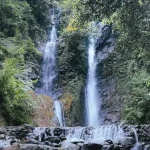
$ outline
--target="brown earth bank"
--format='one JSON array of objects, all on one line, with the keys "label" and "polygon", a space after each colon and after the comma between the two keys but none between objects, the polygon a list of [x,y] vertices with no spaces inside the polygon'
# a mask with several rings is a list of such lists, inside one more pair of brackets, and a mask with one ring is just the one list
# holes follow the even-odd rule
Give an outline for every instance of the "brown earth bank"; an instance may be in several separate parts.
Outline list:
[{"label": "brown earth bank", "polygon": [[46,126],[57,126],[58,122],[54,112],[54,106],[53,101],[49,96],[38,94],[34,92],[31,92],[30,94],[33,100],[34,106],[32,117],[32,124],[35,126],[45,127]]},{"label": "brown earth bank", "polygon": [[[68,134],[70,130],[73,131],[78,128],[82,129],[84,127],[62,127],[64,128],[56,127],[44,127],[36,128],[30,125],[22,125],[24,126],[12,127],[4,127],[0,128],[0,150],[129,150],[133,148],[137,150],[149,150],[150,146],[150,125],[125,125],[121,127],[124,131],[124,138],[120,139],[120,141],[116,142],[113,141],[109,139],[104,140],[106,141],[100,142],[97,138],[95,141],[91,139],[92,140],[87,141],[75,138],[73,140],[73,138],[69,140],[68,138]],[[92,131],[94,127],[86,127],[85,126],[84,131]],[[84,132],[84,136],[88,136],[88,132]],[[137,144],[137,137],[138,137],[139,142]]]},{"label": "brown earth bank", "polygon": [[[53,100],[48,96],[40,94],[38,94],[33,91],[31,91],[30,94],[32,101],[31,100],[32,104],[32,112],[30,112],[30,116],[28,117],[30,124],[34,125],[35,126],[45,127],[46,126],[57,126],[59,124],[56,115],[55,117],[55,112]],[[7,122],[6,122],[4,117],[2,115],[0,111],[0,126],[7,126]]]}]

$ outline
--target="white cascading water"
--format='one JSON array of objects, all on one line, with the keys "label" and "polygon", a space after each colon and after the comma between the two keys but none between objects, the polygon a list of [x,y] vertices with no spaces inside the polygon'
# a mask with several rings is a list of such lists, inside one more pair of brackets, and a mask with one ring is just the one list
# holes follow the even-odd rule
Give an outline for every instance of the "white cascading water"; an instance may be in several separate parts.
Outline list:
[{"label": "white cascading water", "polygon": [[136,132],[135,128],[131,128],[133,131],[135,136],[136,142],[135,146],[130,150],[138,150],[138,148],[140,144],[138,138],[137,132]]},{"label": "white cascading water", "polygon": [[98,100],[97,96],[98,96],[97,92],[97,88],[96,73],[96,68],[97,64],[95,56],[95,49],[96,39],[92,38],[90,38],[89,43],[90,41],[88,51],[88,67],[89,65],[88,72],[88,78],[86,92],[86,124],[89,126],[98,126],[99,124],[99,107]]},{"label": "white cascading water", "polygon": [[[56,70],[56,53],[57,47],[56,49],[57,38],[57,34],[55,25],[55,21],[54,19],[55,17],[53,12],[52,18],[52,22],[53,24],[52,29],[50,35],[50,40],[47,42],[46,47],[44,53],[43,71],[43,77],[42,79],[43,83],[42,92],[46,94],[47,95],[52,96],[50,97],[54,98],[53,93],[53,87],[54,83],[53,83],[57,75]],[[55,113],[58,119],[60,126],[64,126],[64,124],[63,120],[65,120],[64,117],[63,108],[62,104],[59,100],[55,100],[54,103],[55,109]]]},{"label": "white cascading water", "polygon": [[56,78],[56,70],[55,72],[56,68],[55,58],[56,50],[56,42],[57,38],[55,25],[53,25],[50,35],[50,40],[46,45],[45,52],[44,50],[44,55],[43,72],[43,85],[42,89],[44,93],[51,96],[53,94],[52,91],[54,79]]},{"label": "white cascading water", "polygon": [[55,109],[55,113],[59,121],[59,123],[61,127],[65,126],[65,122],[64,115],[63,107],[62,103],[58,100],[56,100],[54,101]]},{"label": "white cascading water", "polygon": [[87,128],[85,127],[83,128],[79,127],[71,128],[70,127],[69,132],[67,136],[67,140],[71,140],[76,139],[84,140],[86,142],[93,141],[98,143],[102,143],[106,140],[108,140],[108,139],[113,141],[116,142],[120,140],[124,137],[124,133],[123,129],[119,126],[113,125],[109,125],[107,126],[103,126]]}]

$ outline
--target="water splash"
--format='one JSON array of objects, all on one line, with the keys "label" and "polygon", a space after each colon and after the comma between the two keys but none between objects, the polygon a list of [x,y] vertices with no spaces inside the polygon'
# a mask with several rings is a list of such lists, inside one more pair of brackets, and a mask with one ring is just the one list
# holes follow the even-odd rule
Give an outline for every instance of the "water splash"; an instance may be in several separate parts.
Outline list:
[{"label": "water splash", "polygon": [[107,139],[114,141],[117,141],[123,137],[124,137],[124,133],[122,128],[119,126],[113,125],[109,125],[111,126],[101,126],[97,128],[94,129],[93,134],[91,138],[96,139],[101,139],[103,141]]},{"label": "water splash", "polygon": [[83,134],[85,128],[81,127],[83,128],[79,127],[73,127],[75,128],[71,128],[70,127],[69,132],[67,136],[67,140],[78,139],[83,139],[82,133]]},{"label": "water splash", "polygon": [[33,135],[39,138],[38,139],[41,143],[42,139],[42,138],[45,133],[46,128],[42,128],[38,127],[33,130]]},{"label": "water splash", "polygon": [[99,124],[99,107],[97,95],[98,95],[97,90],[96,72],[96,68],[97,64],[95,56],[95,49],[96,39],[92,38],[89,39],[90,42],[88,50],[88,67],[89,65],[88,74],[87,88],[86,97],[86,121],[88,126],[98,126]]},{"label": "water splash", "polygon": [[138,150],[138,148],[140,145],[138,138],[138,136],[135,128],[131,128],[134,133],[136,141],[136,142],[135,146],[130,150]]},{"label": "water splash", "polygon": [[55,113],[57,117],[61,127],[65,126],[64,112],[61,110],[64,110],[63,107],[62,103],[60,101],[56,100],[54,102],[55,109]]},{"label": "water splash", "polygon": [[84,140],[85,142],[94,141],[98,143],[102,143],[106,140],[108,140],[108,139],[113,141],[116,142],[123,138],[124,137],[124,133],[123,129],[119,126],[114,125],[110,125],[108,126],[103,126],[92,128],[94,127],[81,127],[83,128],[79,127],[71,128],[70,127],[69,132],[67,136],[67,140],[78,139]]}]

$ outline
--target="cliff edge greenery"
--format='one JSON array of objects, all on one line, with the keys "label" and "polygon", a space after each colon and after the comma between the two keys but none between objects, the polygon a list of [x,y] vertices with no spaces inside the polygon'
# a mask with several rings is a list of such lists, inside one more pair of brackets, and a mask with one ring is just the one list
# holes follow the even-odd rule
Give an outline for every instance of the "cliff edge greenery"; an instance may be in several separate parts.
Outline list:
[{"label": "cliff edge greenery", "polygon": [[1,112],[5,119],[8,125],[17,125],[25,123],[31,123],[30,113],[32,112],[32,108],[33,104],[30,96],[29,91],[33,90],[33,85],[35,81],[33,81],[29,78],[33,67],[40,64],[42,59],[41,54],[36,48],[40,42],[46,38],[46,30],[50,24],[49,15],[49,10],[51,6],[51,2],[47,0],[40,1],[40,0],[8,0],[1,0],[0,3],[0,106]]}]

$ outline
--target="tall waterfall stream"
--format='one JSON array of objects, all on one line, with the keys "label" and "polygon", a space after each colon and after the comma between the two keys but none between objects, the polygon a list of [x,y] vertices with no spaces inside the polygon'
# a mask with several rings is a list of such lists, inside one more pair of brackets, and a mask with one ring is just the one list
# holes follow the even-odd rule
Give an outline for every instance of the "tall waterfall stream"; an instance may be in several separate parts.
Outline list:
[{"label": "tall waterfall stream", "polygon": [[97,89],[96,85],[97,87],[96,74],[96,67],[97,63],[95,57],[95,44],[96,40],[94,38],[90,38],[89,43],[90,41],[88,51],[88,67],[89,65],[88,74],[87,88],[86,97],[86,117],[87,121],[86,121],[88,126],[98,126],[99,124],[99,111],[97,95],[98,95],[97,93]]},{"label": "tall waterfall stream", "polygon": [[65,126],[65,122],[63,108],[62,104],[59,100],[55,100],[53,88],[54,84],[54,81],[57,75],[56,70],[56,56],[57,46],[56,48],[57,40],[57,33],[55,25],[55,20],[54,9],[53,11],[53,15],[51,16],[53,25],[52,28],[50,35],[49,40],[46,45],[46,47],[44,53],[43,69],[42,78],[43,83],[42,92],[46,94],[47,95],[51,96],[54,100],[55,113],[58,119],[60,126]]}]

